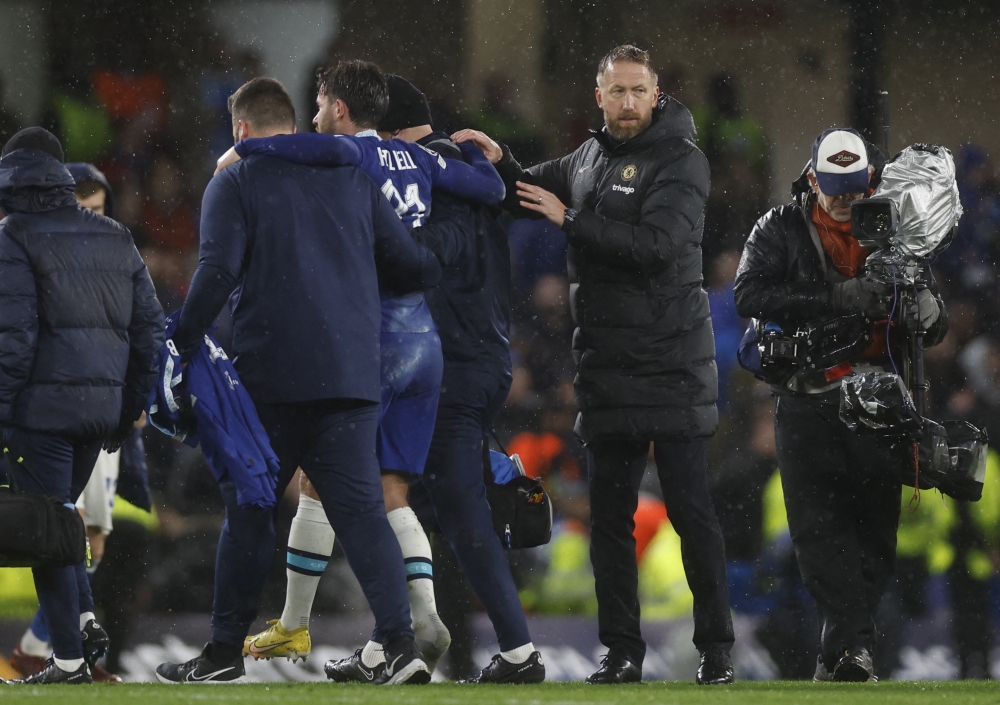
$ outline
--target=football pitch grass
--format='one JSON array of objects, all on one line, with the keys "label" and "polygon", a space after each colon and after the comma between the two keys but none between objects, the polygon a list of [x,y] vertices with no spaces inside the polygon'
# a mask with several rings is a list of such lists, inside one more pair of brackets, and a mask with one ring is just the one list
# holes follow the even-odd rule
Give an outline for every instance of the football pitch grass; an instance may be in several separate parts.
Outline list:
[{"label": "football pitch grass", "polygon": [[175,685],[145,684],[27,687],[0,685],[0,702],[23,702],[68,705],[159,705],[177,702],[222,703],[234,702],[267,705],[326,705],[332,703],[414,705],[490,705],[533,705],[581,703],[633,705],[652,703],[659,705],[713,704],[717,703],[779,705],[798,703],[813,703],[825,705],[866,705],[976,703],[1000,703],[1000,684],[991,682],[888,682],[873,684],[845,684],[798,682],[746,682],[727,687],[699,687],[692,683],[667,683],[654,681],[637,685],[596,687],[578,683],[549,683],[532,686],[490,686],[437,683],[419,687],[381,687],[319,683],[260,683],[241,685]]}]

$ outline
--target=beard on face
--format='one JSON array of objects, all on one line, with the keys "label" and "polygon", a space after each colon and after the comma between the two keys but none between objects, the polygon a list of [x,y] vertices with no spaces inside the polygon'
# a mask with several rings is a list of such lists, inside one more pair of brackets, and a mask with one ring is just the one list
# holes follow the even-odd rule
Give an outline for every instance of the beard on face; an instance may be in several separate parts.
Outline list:
[{"label": "beard on face", "polygon": [[[619,141],[625,141],[637,135],[650,126],[652,119],[652,111],[643,118],[637,112],[631,111],[624,111],[613,119],[605,112],[605,120],[608,130],[612,137]],[[636,119],[638,122],[622,124],[623,119]]]}]

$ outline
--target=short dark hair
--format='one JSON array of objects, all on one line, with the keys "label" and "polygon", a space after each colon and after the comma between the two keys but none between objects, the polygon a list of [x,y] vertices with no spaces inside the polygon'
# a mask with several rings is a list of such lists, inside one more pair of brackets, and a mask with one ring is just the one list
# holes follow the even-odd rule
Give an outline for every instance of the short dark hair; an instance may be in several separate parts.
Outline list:
[{"label": "short dark hair", "polygon": [[599,83],[602,76],[612,64],[619,62],[624,62],[640,64],[646,67],[656,83],[658,75],[651,61],[650,56],[648,51],[640,49],[634,45],[626,44],[615,47],[604,56],[599,64],[596,78]]},{"label": "short dark hair", "polygon": [[317,90],[331,101],[339,99],[348,107],[351,120],[357,127],[374,128],[382,121],[389,107],[389,96],[386,76],[377,65],[371,62],[362,60],[341,61],[334,67],[320,69],[317,73]]},{"label": "short dark hair", "polygon": [[247,82],[228,98],[228,108],[234,121],[243,120],[258,129],[294,127],[295,123],[295,109],[290,96],[284,86],[276,79],[260,77]]}]

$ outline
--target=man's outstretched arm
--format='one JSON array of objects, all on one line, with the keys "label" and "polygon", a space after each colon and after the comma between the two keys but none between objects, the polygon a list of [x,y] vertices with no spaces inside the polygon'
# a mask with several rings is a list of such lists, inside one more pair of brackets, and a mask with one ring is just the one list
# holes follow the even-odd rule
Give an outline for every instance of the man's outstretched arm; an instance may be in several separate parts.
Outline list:
[{"label": "man's outstretched arm", "polygon": [[425,161],[431,173],[433,186],[453,195],[489,205],[497,205],[503,202],[506,193],[504,183],[496,169],[485,156],[480,148],[468,142],[458,145],[466,161],[452,159],[427,152]]},{"label": "man's outstretched arm", "polygon": [[356,139],[352,136],[317,133],[297,133],[258,138],[249,138],[241,141],[233,148],[242,159],[252,154],[260,154],[274,156],[298,164],[310,166],[362,166],[363,152]]}]

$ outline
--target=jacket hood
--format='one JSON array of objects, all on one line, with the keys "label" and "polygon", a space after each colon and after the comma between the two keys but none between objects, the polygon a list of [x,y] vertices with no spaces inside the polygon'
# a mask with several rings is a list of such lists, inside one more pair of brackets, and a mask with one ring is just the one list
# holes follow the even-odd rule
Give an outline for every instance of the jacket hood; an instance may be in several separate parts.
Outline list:
[{"label": "jacket hood", "polygon": [[87,181],[92,181],[98,183],[104,190],[106,194],[105,212],[104,216],[114,219],[114,203],[113,194],[109,182],[103,173],[95,165],[85,162],[72,162],[65,165],[67,169],[70,173],[76,184]]},{"label": "jacket hood", "polygon": [[0,160],[0,209],[7,213],[21,213],[42,212],[77,204],[74,195],[75,181],[66,166],[44,151],[32,149],[19,149],[9,153]]},{"label": "jacket hood", "polygon": [[432,149],[446,157],[462,159],[461,152],[458,146],[451,142],[449,134],[442,131],[435,131],[430,134],[417,140],[416,143],[427,148]]},{"label": "jacket hood", "polygon": [[674,138],[685,138],[693,142],[696,140],[696,130],[693,118],[689,110],[682,104],[665,93],[661,93],[654,108],[651,125],[644,131],[624,142],[618,143],[608,134],[606,125],[600,131],[590,131],[607,152],[627,153],[642,151],[658,141]]},{"label": "jacket hood", "polygon": [[808,199],[812,192],[807,175],[812,164],[808,161],[803,168],[800,174],[791,185],[790,192],[793,202],[801,207],[805,207]]}]

